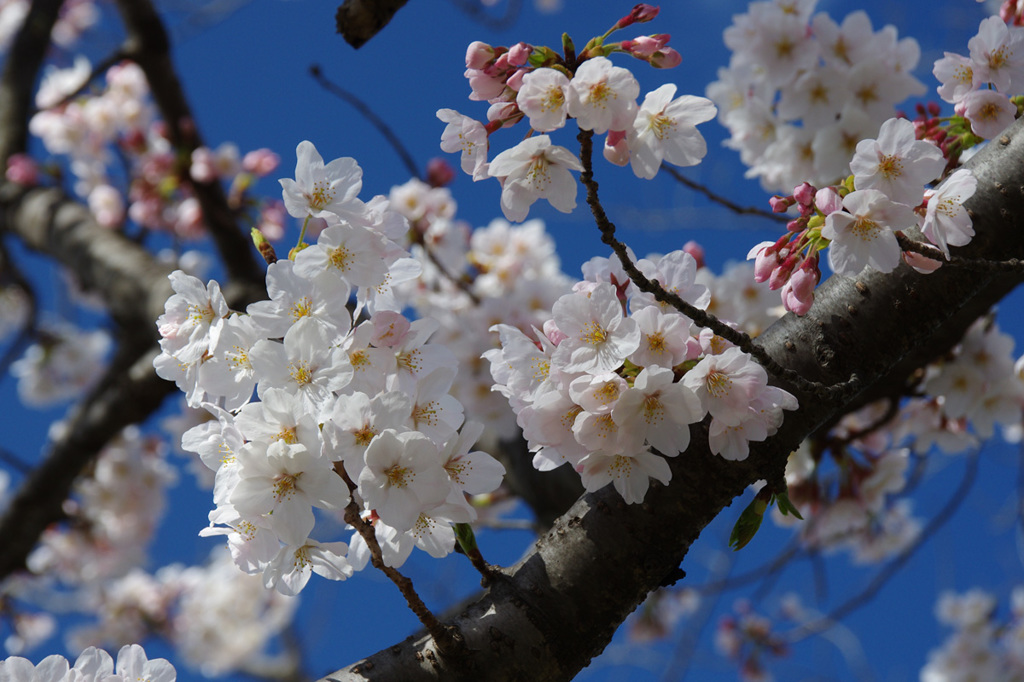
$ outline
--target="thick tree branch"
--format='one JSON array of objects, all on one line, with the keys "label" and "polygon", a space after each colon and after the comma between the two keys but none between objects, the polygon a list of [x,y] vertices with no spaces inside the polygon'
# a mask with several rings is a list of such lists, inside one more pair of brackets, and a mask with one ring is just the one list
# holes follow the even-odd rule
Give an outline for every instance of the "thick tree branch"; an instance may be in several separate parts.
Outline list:
[{"label": "thick tree branch", "polygon": [[[175,388],[157,377],[151,363],[157,351],[155,321],[171,291],[167,276],[171,268],[156,261],[152,255],[136,243],[97,224],[88,209],[56,188],[25,188],[9,182],[0,182],[0,229],[21,239],[28,247],[49,255],[72,273],[84,290],[102,297],[117,327],[118,349],[101,381],[69,416],[65,430],[50,445],[42,463],[25,480],[0,522],[0,580],[25,566],[25,560],[45,528],[62,517],[61,506],[79,473],[124,426],[145,420]],[[8,155],[25,149],[32,90],[61,3],[54,0],[36,0],[12,47],[0,85],[0,165],[6,166]],[[234,254],[236,279],[224,289],[230,303],[236,307],[265,296],[260,268],[244,266],[245,259],[254,260],[244,238],[232,246],[230,234],[221,244],[229,243],[227,258]],[[153,89],[158,100],[172,90],[157,87]],[[142,12],[142,2],[131,2],[133,12]],[[227,223],[220,223],[222,236],[228,235]],[[241,235],[232,218],[230,228]],[[176,110],[186,110],[182,99]]]},{"label": "thick tree branch", "polygon": [[127,35],[123,53],[143,70],[157,106],[167,126],[170,141],[178,149],[180,181],[190,185],[200,205],[206,226],[220,253],[230,279],[249,285],[262,283],[264,278],[263,270],[254,255],[248,231],[239,228],[237,212],[229,206],[225,192],[219,180],[208,182],[194,182],[189,174],[192,151],[204,144],[170,56],[170,40],[164,25],[150,0],[117,0],[117,5],[125,24]]},{"label": "thick tree branch", "polygon": [[[800,409],[786,415],[781,429],[769,442],[752,444],[750,458],[743,462],[727,462],[709,453],[705,425],[695,426],[689,450],[670,461],[673,477],[670,486],[653,485],[642,505],[626,505],[610,486],[581,498],[515,567],[508,568],[480,600],[455,619],[473,655],[453,660],[442,658],[429,638],[407,640],[324,678],[324,682],[346,680],[569,680],[604,648],[621,622],[679,563],[705,526],[756,480],[780,478],[789,453],[807,436],[844,409],[855,397],[823,402],[788,386],[800,398]],[[807,317],[787,316],[768,329],[756,342],[778,362],[812,381],[832,385],[858,374],[866,391],[887,379],[906,357],[924,358],[922,351],[946,342],[955,327],[962,332],[965,322],[959,311],[985,311],[1020,281],[1014,277],[946,268],[925,276],[903,265],[890,275],[866,272],[856,279],[834,278],[823,286]],[[970,162],[979,180],[979,190],[970,203],[978,236],[959,255],[986,258],[1022,257],[1024,247],[1024,122],[1019,122]]]}]

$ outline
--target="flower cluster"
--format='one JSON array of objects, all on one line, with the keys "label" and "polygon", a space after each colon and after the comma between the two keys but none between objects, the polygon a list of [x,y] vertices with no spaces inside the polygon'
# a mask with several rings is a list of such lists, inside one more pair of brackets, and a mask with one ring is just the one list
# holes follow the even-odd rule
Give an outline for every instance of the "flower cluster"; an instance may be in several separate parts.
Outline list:
[{"label": "flower cluster", "polygon": [[[454,524],[472,522],[477,516],[465,495],[490,492],[498,486],[505,471],[491,456],[472,450],[482,427],[463,423],[463,407],[448,394],[457,370],[452,353],[429,341],[438,323],[425,319],[409,322],[393,287],[417,276],[421,269],[398,242],[409,226],[384,197],[360,201],[361,170],[352,158],[341,158],[326,164],[310,142],[298,145],[296,178],[282,180],[285,207],[294,217],[327,221],[316,243],[293,251],[293,260],[278,260],[267,269],[269,300],[251,304],[244,315],[229,310],[215,281],[206,285],[178,271],[171,276],[175,291],[158,323],[163,353],[154,361],[160,375],[177,381],[193,407],[203,406],[217,418],[188,430],[183,437],[183,448],[198,453],[216,477],[209,535],[226,534],[235,562],[248,573],[262,573],[264,584],[289,595],[299,592],[314,572],[338,581],[364,566],[370,556],[362,536],[354,534],[351,552],[346,542],[321,542],[311,537],[316,522],[313,509],[344,510],[352,501],[374,527],[387,564],[399,566],[416,545],[437,557],[454,550]],[[354,310],[345,305],[354,294]],[[251,402],[254,389],[260,400]]]},{"label": "flower cluster", "polygon": [[[676,86],[668,83],[647,94],[639,106],[640,85],[628,69],[614,65],[607,56],[621,51],[663,69],[680,63],[680,54],[667,46],[667,33],[613,43],[604,41],[615,31],[635,23],[651,21],[659,10],[640,3],[602,36],[591,40],[577,56],[569,40],[562,56],[549,48],[521,43],[508,48],[473,42],[467,52],[466,65],[472,100],[487,100],[491,105],[486,126],[451,109],[438,110],[438,117],[448,125],[442,135],[442,150],[461,153],[461,167],[476,180],[495,176],[502,184],[501,207],[508,220],[523,221],[535,200],[545,198],[559,211],[569,212],[576,207],[576,183],[570,172],[583,170],[579,161],[569,149],[553,144],[549,133],[564,128],[568,119],[575,119],[579,129],[605,135],[604,157],[614,164],[631,166],[637,177],[653,179],[663,161],[684,167],[698,164],[706,153],[706,142],[695,126],[714,117],[717,110],[708,99],[687,95],[675,97]],[[487,160],[489,135],[498,129],[514,125],[525,118],[537,134]]]},{"label": "flower cluster", "polygon": [[169,662],[161,658],[149,660],[143,648],[135,643],[121,648],[116,661],[105,651],[91,647],[83,651],[72,666],[62,655],[50,655],[35,666],[23,657],[12,656],[0,662],[0,679],[4,682],[135,682],[142,680],[149,682],[176,682],[176,671]]},{"label": "flower cluster", "polygon": [[[233,208],[244,208],[243,194],[257,178],[270,174],[278,164],[277,156],[264,148],[241,156],[236,146],[227,144],[215,150],[198,147],[187,162],[181,162],[166,123],[158,119],[150,98],[149,87],[141,68],[130,62],[118,64],[105,71],[105,88],[78,94],[92,76],[89,61],[79,56],[71,68],[48,70],[36,96],[38,111],[29,122],[29,130],[40,139],[49,153],[68,157],[76,192],[84,198],[98,223],[112,229],[122,229],[127,220],[144,229],[173,232],[177,237],[196,239],[205,232],[200,205],[189,184],[182,180],[187,175],[191,183],[229,182],[228,196]],[[117,160],[128,163],[128,197],[122,190]],[[27,185],[40,181],[39,176],[22,167],[15,177]],[[275,210],[272,202],[257,208],[264,214]]]},{"label": "flower cluster", "polygon": [[[853,175],[842,185],[818,189],[806,182],[795,188],[790,197],[775,197],[771,203],[777,212],[796,206],[800,215],[787,224],[787,233],[775,242],[761,242],[747,256],[755,259],[755,278],[775,289],[781,288],[784,306],[801,316],[809,310],[821,275],[818,264],[819,250],[829,247],[829,264],[835,273],[853,278],[867,266],[884,273],[893,271],[904,255],[896,237],[898,232],[916,226],[948,258],[950,246],[965,246],[974,235],[971,218],[962,204],[974,194],[978,181],[968,169],[958,169],[932,190],[924,186],[940,177],[947,163],[938,147],[928,141],[916,139],[914,124],[906,119],[891,118],[882,125],[878,138],[861,140],[849,165]],[[942,264],[916,254],[906,254],[908,262],[923,271],[932,271]]]},{"label": "flower cluster", "polygon": [[[695,332],[689,319],[637,288],[617,266],[598,257],[584,267],[585,280],[553,304],[551,320],[529,334],[508,325],[495,325],[502,347],[487,353],[496,386],[510,401],[534,456],[534,467],[546,471],[568,462],[576,469],[590,492],[611,482],[629,504],[644,500],[651,477],[667,484],[672,474],[663,456],[673,457],[686,450],[690,439],[689,426],[710,414],[710,450],[728,459],[746,459],[751,441],[763,441],[780,427],[783,409],[796,409],[796,400],[784,390],[768,385],[766,372],[751,357],[709,332]],[[706,287],[696,283],[696,261],[687,251],[676,251],[656,259],[641,259],[637,265],[649,278],[693,305],[706,308],[710,297]]]},{"label": "flower cluster", "polygon": [[[820,443],[807,443],[791,455],[786,472],[790,499],[808,521],[799,527],[801,541],[808,546],[824,550],[846,549],[858,563],[875,563],[899,553],[919,538],[921,523],[911,515],[910,501],[896,498],[906,485],[912,456],[923,456],[936,447],[947,454],[963,453],[994,435],[998,423],[1006,440],[1019,442],[1024,401],[1024,358],[1013,361],[1013,340],[985,317],[970,327],[961,342],[948,357],[925,368],[911,388],[917,396],[904,401],[899,410],[888,400],[878,401],[844,417]],[[778,524],[794,525],[792,517],[774,514]]]},{"label": "flower cluster", "polygon": [[920,674],[920,682],[951,682],[957,680],[1016,680],[1024,678],[1024,587],[1017,586],[1011,593],[1011,617],[1005,623],[997,616],[995,597],[978,589],[973,589],[961,594],[947,592],[941,595],[936,606],[936,615],[939,621],[955,630],[939,649],[932,651]]},{"label": "flower cluster", "polygon": [[186,567],[177,564],[165,567],[152,575],[138,569],[101,587],[95,596],[98,621],[94,624],[79,627],[70,635],[71,645],[79,649],[89,646],[113,645],[140,640],[156,632],[171,642],[188,665],[200,670],[207,676],[218,676],[239,668],[270,667],[276,658],[267,653],[268,644],[288,626],[298,605],[298,599],[265,589],[261,577],[238,572],[228,550],[217,547],[206,565]]},{"label": "flower cluster", "polygon": [[876,133],[880,124],[893,115],[895,105],[911,95],[924,94],[924,86],[911,75],[921,55],[917,42],[910,38],[899,39],[892,25],[875,32],[867,15],[861,11],[849,14],[840,25],[823,12],[811,17],[816,0],[771,0],[751,3],[748,13],[735,15],[733,25],[724,32],[725,43],[733,52],[728,68],[719,69],[718,80],[708,86],[706,94],[719,106],[719,119],[732,134],[726,145],[738,151],[744,164],[748,165],[747,177],[758,177],[766,190],[790,189],[806,179],[817,186],[831,183],[846,175],[846,164],[857,141]]},{"label": "flower cluster", "polygon": [[992,16],[982,21],[977,34],[968,41],[969,56],[948,52],[934,64],[933,73],[940,82],[938,93],[943,100],[955,105],[955,112],[969,121],[971,131],[980,138],[993,139],[1018,117],[1018,107],[1008,95],[1024,90],[1024,27],[1008,26],[1000,17]]}]

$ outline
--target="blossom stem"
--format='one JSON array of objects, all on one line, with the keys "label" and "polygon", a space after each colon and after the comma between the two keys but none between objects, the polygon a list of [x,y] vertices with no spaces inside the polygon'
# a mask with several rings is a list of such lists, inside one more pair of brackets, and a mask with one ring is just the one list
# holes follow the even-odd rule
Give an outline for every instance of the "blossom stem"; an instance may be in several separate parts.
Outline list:
[{"label": "blossom stem", "polygon": [[620,261],[624,270],[639,289],[654,296],[657,300],[670,305],[688,317],[699,326],[706,328],[735,345],[754,358],[772,374],[821,399],[828,399],[856,391],[860,381],[855,374],[847,381],[831,386],[807,380],[796,372],[780,365],[762,349],[754,343],[750,336],[727,325],[716,317],[686,302],[674,293],[665,291],[658,283],[649,280],[630,259],[626,246],[615,237],[615,226],[608,218],[598,197],[598,184],[594,178],[592,162],[593,146],[593,131],[581,130],[577,137],[580,143],[580,157],[583,168],[580,178],[587,190],[587,201],[602,236],[602,241],[613,249]]},{"label": "blossom stem", "polygon": [[724,197],[713,192],[704,186],[686,177],[680,171],[664,162],[661,167],[680,183],[702,194],[710,200],[721,205],[735,213],[743,215],[755,215],[768,218],[774,221],[784,223],[789,220],[786,216],[756,207],[739,205]]},{"label": "blossom stem", "polygon": [[[436,643],[438,651],[442,656],[451,657],[460,656],[466,653],[465,639],[458,627],[442,624],[425,604],[415,590],[412,581],[397,570],[384,563],[382,553],[373,526],[362,519],[358,505],[353,499],[345,509],[344,518],[347,523],[355,528],[369,548],[371,564],[386,575],[398,588],[406,600],[407,604]],[[357,487],[345,471],[343,463],[337,462],[334,469],[343,479],[351,492],[355,491]]]}]

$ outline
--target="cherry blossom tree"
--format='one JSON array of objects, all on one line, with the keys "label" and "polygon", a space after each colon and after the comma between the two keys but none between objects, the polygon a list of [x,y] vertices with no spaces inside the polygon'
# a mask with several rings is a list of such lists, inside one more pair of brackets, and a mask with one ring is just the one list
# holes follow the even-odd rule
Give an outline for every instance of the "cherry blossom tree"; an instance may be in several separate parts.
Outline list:
[{"label": "cherry blossom tree", "polygon": [[[164,19],[150,0],[0,0],[0,36],[6,53],[0,86],[3,234],[0,262],[0,330],[7,334],[3,360],[29,406],[78,400],[51,428],[44,454],[5,497],[0,526],[0,607],[11,628],[0,680],[175,680],[176,671],[136,643],[155,634],[167,639],[186,665],[211,677],[239,670],[268,679],[309,680],[295,656],[270,653],[295,614],[296,595],[323,578],[342,591],[365,570],[379,570],[398,588],[423,630],[357,662],[339,660],[327,679],[571,679],[600,654],[629,615],[646,604],[637,628],[670,629],[669,600],[681,603],[691,547],[721,514],[733,512],[732,548],[748,552],[766,514],[810,556],[839,551],[896,570],[929,532],[910,512],[911,461],[976,450],[985,439],[1021,440],[1024,369],[990,311],[1022,280],[1024,181],[1020,48],[1024,23],[1015,0],[981,21],[975,38],[934,62],[935,84],[918,81],[921,48],[890,25],[876,31],[862,11],[834,19],[804,0],[755,2],[722,31],[733,58],[701,95],[667,82],[643,94],[634,69],[668,73],[684,59],[665,33],[639,35],[658,22],[658,8],[642,3],[608,18],[609,30],[584,42],[494,46],[466,37],[468,100],[436,111],[439,146],[471,180],[501,189],[492,224],[473,230],[457,219],[447,161],[401,171],[387,196],[365,186],[358,158],[328,159],[297,130],[294,173],[272,150],[208,145],[174,65]],[[761,216],[776,221],[778,240],[742,246],[748,261],[713,274],[696,243],[662,254],[634,254],[602,197],[620,172],[653,182],[688,181],[677,172],[719,152],[737,154],[763,188]],[[921,680],[1023,675],[1024,591],[1016,590],[1007,620],[985,592],[941,596],[937,615],[957,632],[921,666]],[[145,547],[169,504],[166,488],[178,475],[147,423],[172,394],[185,402],[168,429],[210,492],[209,526],[194,530],[222,545],[204,565],[144,571]],[[720,624],[715,640],[743,679],[766,679],[774,656],[839,619],[796,615],[788,638],[743,606]],[[460,552],[479,574],[481,593],[446,614],[430,609],[402,568],[417,549],[436,559]],[[51,323],[22,263],[24,248],[42,254],[68,272],[70,301],[102,310],[92,329]],[[536,520],[537,539],[514,565],[492,565],[474,532],[519,499]],[[583,214],[606,247],[576,273],[563,273],[537,211]],[[21,658],[54,627],[45,606],[70,593],[95,621],[70,633],[78,657]],[[373,39],[405,2],[349,2],[338,9],[339,30],[355,48]],[[124,32],[117,49],[97,65],[73,57],[77,40],[108,21]],[[716,119],[728,130],[727,150],[709,150],[703,131]],[[913,120],[895,108],[931,90],[945,103],[918,104]],[[259,196],[260,178],[279,181],[279,196]],[[736,213],[757,212],[698,188]],[[216,259],[215,277],[200,277],[202,260]],[[488,13],[487,3],[467,3],[463,11]],[[821,251],[833,274],[822,282]]]}]

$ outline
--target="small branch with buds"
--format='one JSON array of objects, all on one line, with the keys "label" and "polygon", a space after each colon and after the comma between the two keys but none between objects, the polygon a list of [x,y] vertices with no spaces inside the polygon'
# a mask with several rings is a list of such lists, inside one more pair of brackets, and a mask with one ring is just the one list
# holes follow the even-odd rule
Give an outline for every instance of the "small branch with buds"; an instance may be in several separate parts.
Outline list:
[{"label": "small branch with buds", "polygon": [[714,316],[682,300],[678,295],[664,290],[659,283],[650,281],[630,259],[625,245],[615,237],[615,226],[608,218],[598,197],[598,183],[594,180],[592,167],[593,131],[581,130],[578,137],[581,146],[580,157],[584,169],[580,178],[587,189],[587,200],[602,236],[602,241],[611,247],[618,257],[625,271],[637,287],[659,300],[672,306],[699,326],[707,328],[752,356],[772,374],[789,382],[800,389],[821,399],[828,400],[856,391],[859,385],[859,379],[855,374],[848,381],[829,386],[807,380],[796,372],[781,366],[762,349],[754,344],[750,336],[729,326]]}]

